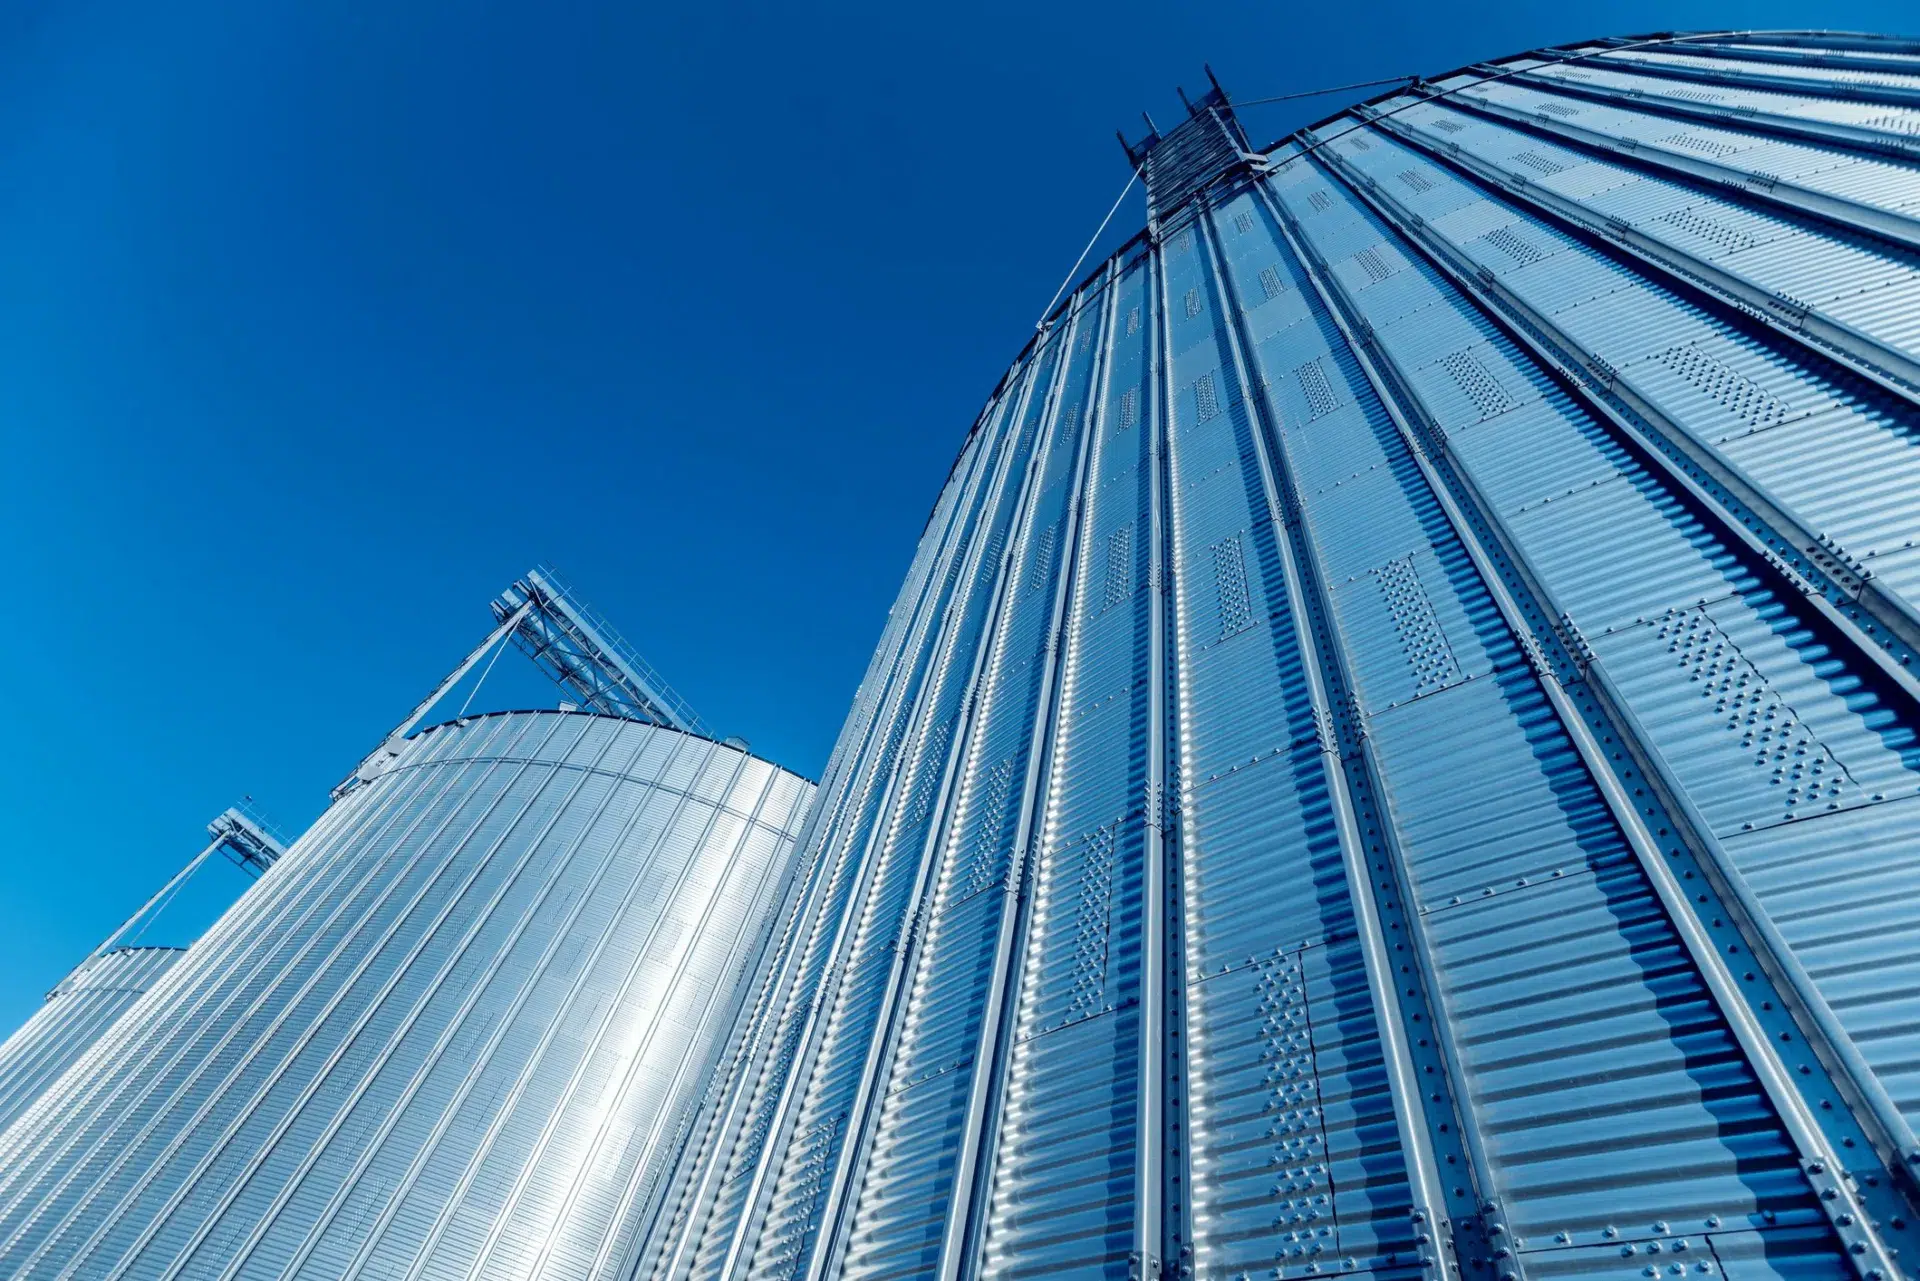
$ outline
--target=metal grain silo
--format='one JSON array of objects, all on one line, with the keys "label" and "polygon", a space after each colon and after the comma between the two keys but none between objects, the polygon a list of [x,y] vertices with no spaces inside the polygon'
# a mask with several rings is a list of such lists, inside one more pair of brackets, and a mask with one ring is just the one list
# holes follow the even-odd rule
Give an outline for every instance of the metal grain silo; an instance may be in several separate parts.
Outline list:
[{"label": "metal grain silo", "polygon": [[0,1131],[18,1117],[130,1007],[183,954],[183,948],[167,946],[122,947],[88,957],[48,993],[44,1004],[0,1048]]},{"label": "metal grain silo", "polygon": [[207,826],[208,844],[48,993],[42,1008],[0,1046],[0,1132],[21,1115],[109,1030],[184,952],[184,946],[138,946],[138,940],[162,913],[180,887],[218,852],[256,878],[283,852],[281,842],[255,814],[231,807]]},{"label": "metal grain silo", "polygon": [[1894,1278],[1920,1261],[1920,681],[1920,44],[1868,36],[1728,34],[1604,41],[1530,54],[1414,83],[1262,149],[1217,87],[1127,152],[1147,188],[1149,225],[1067,295],[992,394],[946,483],[819,794],[803,911],[775,947],[717,1107],[695,1132],[640,1274],[651,1278],[1308,1277]]},{"label": "metal grain silo", "polygon": [[91,1052],[89,1072],[69,1072],[32,1113],[0,1138],[0,1275],[49,1277],[612,1276],[626,1264],[663,1169],[727,1041],[741,985],[785,887],[810,784],[743,751],[668,727],[588,713],[526,712],[466,718],[407,737],[317,823]]}]

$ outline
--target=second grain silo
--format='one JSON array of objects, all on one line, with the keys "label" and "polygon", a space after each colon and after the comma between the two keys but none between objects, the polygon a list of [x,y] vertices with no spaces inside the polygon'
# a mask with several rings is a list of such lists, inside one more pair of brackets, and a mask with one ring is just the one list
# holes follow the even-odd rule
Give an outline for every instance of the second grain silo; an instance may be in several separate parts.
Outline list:
[{"label": "second grain silo", "polygon": [[496,604],[501,624],[456,676],[500,645],[520,644],[562,681],[574,710],[499,712],[420,727],[432,697],[339,788],[334,806],[11,1127],[0,1134],[0,1275],[44,1277],[617,1277],[626,1273],[678,1147],[729,1047],[735,1015],[793,879],[795,838],[813,787],[735,743],[715,741],[603,622],[548,576],[534,573]]}]

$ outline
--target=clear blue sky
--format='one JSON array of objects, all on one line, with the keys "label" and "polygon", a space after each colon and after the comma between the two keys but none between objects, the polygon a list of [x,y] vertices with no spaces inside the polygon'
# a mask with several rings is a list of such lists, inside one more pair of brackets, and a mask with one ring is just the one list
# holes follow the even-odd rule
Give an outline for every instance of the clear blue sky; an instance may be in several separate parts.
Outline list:
[{"label": "clear blue sky", "polygon": [[[486,628],[488,598],[535,561],[555,562],[715,724],[804,773],[820,770],[937,487],[972,416],[1126,176],[1113,129],[1178,114],[1174,84],[1199,85],[1205,59],[1239,97],[1457,65],[1541,43],[1615,32],[1736,25],[1895,29],[1916,24],[1898,3],[1280,4],[683,5],[324,0],[16,0],[0,14],[0,528],[13,552],[12,624],[0,636],[0,695],[11,745],[0,789],[0,1034],[195,849],[207,819],[245,793],[292,831],[318,814],[329,787]],[[1250,109],[1249,130],[1264,141],[1340,104]],[[1114,228],[1122,238],[1141,221],[1137,195]]]}]

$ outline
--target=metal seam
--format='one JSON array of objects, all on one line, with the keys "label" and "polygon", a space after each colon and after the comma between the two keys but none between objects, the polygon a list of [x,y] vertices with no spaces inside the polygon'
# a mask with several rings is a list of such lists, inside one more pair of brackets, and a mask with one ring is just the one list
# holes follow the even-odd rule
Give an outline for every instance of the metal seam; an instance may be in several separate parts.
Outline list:
[{"label": "metal seam", "polygon": [[[1244,311],[1219,265],[1218,248],[1208,236],[1215,275],[1230,314],[1229,344],[1244,398],[1255,411],[1255,438],[1288,579],[1298,640],[1320,718],[1334,727],[1321,754],[1337,816],[1341,821],[1341,846],[1355,923],[1365,959],[1383,1054],[1393,1066],[1390,1078],[1416,1225],[1432,1214],[1445,1216],[1436,1240],[1455,1254],[1441,1269],[1460,1268],[1493,1252],[1488,1225],[1500,1216],[1477,1125],[1460,1093],[1464,1079],[1446,1020],[1437,1017],[1440,1000],[1435,967],[1416,909],[1397,835],[1387,815],[1370,742],[1334,712],[1336,694],[1343,703],[1352,696],[1311,541],[1298,518],[1298,499],[1282,500],[1275,490],[1294,491],[1292,471],[1283,434],[1277,430],[1266,390],[1256,396],[1245,363]],[[1461,1150],[1446,1162],[1463,1166],[1475,1193],[1472,1212],[1451,1211],[1437,1173],[1442,1158],[1436,1133],[1449,1132],[1427,1116],[1429,1101],[1450,1121]],[[1443,1084],[1432,1092],[1413,1085],[1420,1077],[1406,1040],[1423,1020],[1439,1051],[1440,1071],[1425,1073]],[[1383,918],[1390,912],[1400,917],[1413,944],[1404,1001],[1400,980],[1392,974]],[[1522,1281],[1523,1273],[1516,1258],[1496,1272],[1501,1281]],[[1364,828],[1378,834],[1373,857],[1362,849]],[[1283,500],[1296,519],[1284,523],[1277,517]],[[1374,865],[1387,874],[1386,882],[1375,882]]]}]

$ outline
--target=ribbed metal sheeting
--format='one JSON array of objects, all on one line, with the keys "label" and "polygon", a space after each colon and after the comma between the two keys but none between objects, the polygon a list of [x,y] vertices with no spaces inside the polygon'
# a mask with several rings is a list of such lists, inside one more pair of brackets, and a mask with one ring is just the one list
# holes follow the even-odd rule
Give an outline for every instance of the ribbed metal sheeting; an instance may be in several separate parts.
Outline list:
[{"label": "ribbed metal sheeting", "polygon": [[170,947],[124,947],[89,958],[53,987],[40,1009],[0,1047],[0,1132],[13,1122],[105,1033],[110,1026],[182,955],[182,949]]},{"label": "ribbed metal sheeting", "polygon": [[1920,1074],[1920,704],[1913,672],[1920,617],[1920,238],[1920,50],[1891,40],[1780,35],[1592,45],[1480,67],[1353,110],[1186,194],[1070,296],[1000,385],[956,463],[841,743],[808,845],[811,881],[741,1044],[736,1101],[641,1272],[651,1278],[1326,1276],[1855,1278],[1884,1281],[1913,1269]]},{"label": "ribbed metal sheeting", "polygon": [[613,1278],[629,1271],[664,1176],[727,1042],[749,974],[789,885],[796,832],[812,790],[804,780],[733,748],[651,725],[580,713],[511,713],[467,719],[418,734],[384,773],[334,806],[93,1050],[88,1071],[75,1070],[0,1139],[0,1275],[45,1278]]}]

